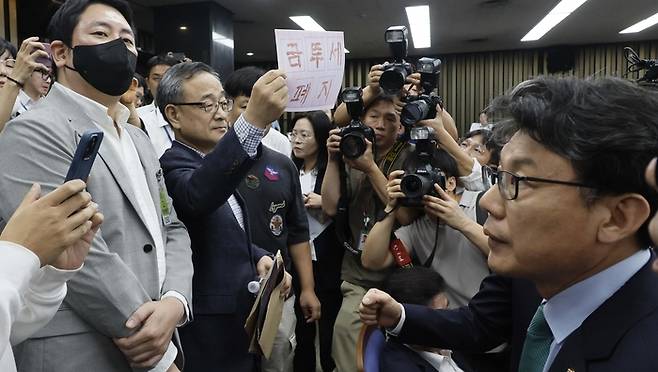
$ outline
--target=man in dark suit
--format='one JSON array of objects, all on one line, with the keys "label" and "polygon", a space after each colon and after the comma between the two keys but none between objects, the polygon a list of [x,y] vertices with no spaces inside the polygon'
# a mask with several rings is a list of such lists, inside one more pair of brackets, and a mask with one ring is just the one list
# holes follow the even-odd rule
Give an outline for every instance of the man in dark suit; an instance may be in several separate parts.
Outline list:
[{"label": "man in dark suit", "polygon": [[221,83],[212,68],[200,62],[188,62],[171,67],[160,82],[157,95],[159,108],[172,127],[176,138],[172,146],[160,159],[169,193],[182,221],[189,227],[195,272],[193,280],[193,306],[194,322],[181,330],[181,339],[186,352],[186,371],[256,371],[258,361],[254,355],[248,353],[249,342],[243,327],[255,297],[248,289],[248,284],[265,275],[273,262],[268,252],[253,245],[249,235],[249,223],[243,200],[235,190],[261,152],[260,143],[265,126],[281,115],[287,102],[287,88],[282,71],[268,71],[254,86],[249,106],[231,129],[227,131],[226,114],[232,104],[225,96]]},{"label": "man in dark suit", "polygon": [[[658,196],[644,181],[642,175],[658,147],[657,94],[621,79],[607,78],[592,80],[546,77],[524,82],[492,105],[495,112],[507,119],[503,125],[515,133],[502,151],[500,170],[491,172],[492,179],[498,184],[484,195],[480,205],[490,213],[485,226],[491,250],[488,260],[490,267],[500,275],[532,280],[543,300],[533,315],[526,332],[519,362],[519,371],[658,371],[658,355],[651,350],[658,340],[658,278],[651,270],[651,244],[647,229],[649,216],[656,211]],[[447,324],[445,315],[423,311],[400,305],[383,292],[373,290],[362,299],[361,316],[366,323],[382,325],[404,342],[411,338],[423,338],[413,326],[422,324],[425,335],[445,331],[437,328]],[[511,324],[514,314],[510,311],[489,313],[489,323],[481,323],[474,329],[468,318],[487,306],[456,310],[469,315],[454,318],[464,329],[444,336],[465,339],[485,336],[498,325]],[[504,292],[479,299],[486,302],[510,301]],[[523,330],[512,328],[507,337],[515,337]]]}]

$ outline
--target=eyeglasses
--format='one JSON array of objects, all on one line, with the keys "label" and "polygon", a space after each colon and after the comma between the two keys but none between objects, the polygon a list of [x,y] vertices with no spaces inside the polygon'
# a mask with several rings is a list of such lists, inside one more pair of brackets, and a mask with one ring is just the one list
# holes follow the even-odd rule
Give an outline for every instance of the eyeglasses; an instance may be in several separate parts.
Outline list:
[{"label": "eyeglasses", "polygon": [[233,99],[227,99],[227,100],[211,102],[205,101],[207,102],[194,102],[176,103],[172,103],[173,105],[182,106],[196,106],[202,110],[207,113],[216,113],[220,106],[224,112],[231,111],[233,107]]},{"label": "eyeglasses", "polygon": [[305,131],[298,132],[294,131],[291,132],[288,132],[287,135],[290,141],[294,141],[298,139],[302,142],[305,142],[314,136]]},{"label": "eyeglasses", "polygon": [[35,72],[40,74],[41,79],[46,82],[48,82],[52,80],[52,76],[50,73],[50,72],[39,71],[35,71]]},{"label": "eyeglasses", "polygon": [[3,66],[7,68],[12,69],[15,67],[16,61],[15,59],[7,59],[1,62],[0,62]]},{"label": "eyeglasses", "polygon": [[519,176],[510,172],[501,170],[495,170],[492,168],[487,166],[483,166],[482,173],[485,184],[487,180],[490,180],[492,186],[493,185],[497,184],[500,193],[503,198],[507,200],[513,200],[518,197],[519,187],[519,183],[523,181],[550,183],[576,187],[594,188],[595,187],[585,184],[576,182],[556,180],[535,177]]},{"label": "eyeglasses", "polygon": [[473,144],[473,150],[479,154],[483,154],[485,151],[486,147],[483,145],[474,141],[469,141],[469,139],[465,139],[460,143],[460,147],[465,150],[468,149],[471,144]]}]

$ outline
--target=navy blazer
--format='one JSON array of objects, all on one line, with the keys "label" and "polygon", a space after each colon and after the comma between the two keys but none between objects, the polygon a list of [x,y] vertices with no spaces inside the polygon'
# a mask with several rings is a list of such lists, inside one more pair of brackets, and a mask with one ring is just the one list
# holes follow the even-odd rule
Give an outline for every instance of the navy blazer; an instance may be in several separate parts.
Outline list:
[{"label": "navy blazer", "polygon": [[[248,216],[244,205],[235,190],[254,162],[243,149],[234,130],[229,130],[212,152],[202,158],[197,152],[178,142],[174,141],[171,148],[164,153],[160,160],[164,172],[167,188],[179,217],[188,228],[192,246],[194,270],[193,285],[193,310],[195,314],[229,314],[237,312],[244,313],[245,319],[254,298],[247,290],[247,284],[258,276],[254,266],[260,258],[269,252],[252,245],[249,233]],[[235,194],[243,209],[245,229],[240,228],[227,201],[231,194]]]},{"label": "navy blazer", "polygon": [[[584,323],[566,339],[549,372],[566,371],[570,368],[575,371],[605,372],[622,371],[658,371],[658,355],[653,351],[658,343],[658,277],[652,271],[650,261],[619,290],[586,319]],[[487,350],[503,341],[511,343],[510,371],[517,371],[527,327],[541,299],[528,281],[501,277],[494,274],[484,279],[481,289],[466,307],[453,310],[432,310],[421,306],[405,305],[406,319],[399,337],[400,342],[432,346],[456,350],[479,351]]]}]

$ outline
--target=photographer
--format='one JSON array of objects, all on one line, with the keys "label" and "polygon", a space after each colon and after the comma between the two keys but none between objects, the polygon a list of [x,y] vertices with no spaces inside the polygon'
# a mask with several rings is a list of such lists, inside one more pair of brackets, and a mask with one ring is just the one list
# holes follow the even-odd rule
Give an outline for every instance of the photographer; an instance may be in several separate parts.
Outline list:
[{"label": "photographer", "polygon": [[403,266],[402,262],[396,260],[389,248],[395,246],[403,250],[422,266],[429,267],[443,276],[446,282],[446,294],[453,308],[465,305],[477,291],[482,280],[489,272],[486,261],[488,250],[482,227],[475,222],[477,193],[465,191],[461,194],[456,194],[456,165],[454,159],[443,150],[435,150],[431,163],[432,167],[441,169],[445,175],[445,190],[438,184],[433,185],[439,197],[425,195],[421,201],[425,214],[409,225],[401,227],[394,232],[395,216],[394,210],[405,195],[401,190],[401,177],[405,171],[394,171],[388,176],[391,180],[387,185],[389,201],[385,210],[388,214],[385,218],[374,225],[366,241],[361,260],[364,267],[373,270],[380,270],[398,265]]},{"label": "photographer", "polygon": [[[341,287],[343,302],[335,324],[332,353],[336,363],[337,371],[356,371],[356,345],[361,325],[356,311],[360,301],[367,289],[380,285],[388,273],[368,270],[362,267],[359,256],[361,245],[373,224],[377,214],[387,202],[386,185],[386,175],[396,169],[401,169],[408,152],[408,144],[395,141],[402,129],[392,99],[379,96],[368,106],[360,117],[366,127],[373,131],[374,145],[371,140],[364,139],[366,144],[364,153],[353,160],[341,155],[341,129],[333,129],[327,142],[328,162],[321,190],[323,211],[331,216],[336,216],[336,229],[349,248],[343,259],[341,280],[343,280]],[[345,202],[339,206],[348,210],[337,215],[340,198]],[[342,171],[346,175],[340,182]],[[342,160],[348,167],[343,168]]]},{"label": "photographer", "polygon": [[[5,124],[13,117],[15,112],[14,108],[18,98],[21,96],[27,96],[22,90],[26,84],[32,86],[28,82],[33,80],[32,76],[35,71],[35,76],[37,84],[41,79],[42,73],[48,73],[48,67],[38,62],[38,58],[48,58],[48,54],[45,50],[43,44],[39,42],[37,37],[31,37],[24,40],[18,53],[15,47],[3,38],[0,43],[0,103],[0,133],[4,128]],[[28,101],[32,98],[28,96]]]}]

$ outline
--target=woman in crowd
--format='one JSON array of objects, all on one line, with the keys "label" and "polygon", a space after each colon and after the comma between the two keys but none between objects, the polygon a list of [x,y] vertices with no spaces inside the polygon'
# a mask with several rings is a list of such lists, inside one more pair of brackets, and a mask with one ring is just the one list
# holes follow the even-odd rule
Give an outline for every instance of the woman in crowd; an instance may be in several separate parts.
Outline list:
[{"label": "woman in crowd", "polygon": [[[326,113],[319,111],[313,111],[296,117],[292,122],[291,143],[293,148],[292,158],[300,173],[300,181],[308,218],[312,252],[316,294],[322,305],[322,317],[319,321],[317,330],[319,334],[320,362],[323,371],[332,371],[335,367],[331,354],[331,345],[333,334],[333,326],[342,301],[340,273],[343,251],[338,246],[332,222],[328,216],[322,212],[322,201],[320,192],[327,162],[327,152],[325,144],[333,126]],[[315,354],[316,325],[298,321],[296,330],[297,348],[295,355],[295,371],[316,371]],[[298,319],[304,319],[301,310],[297,305],[296,310]]]}]

